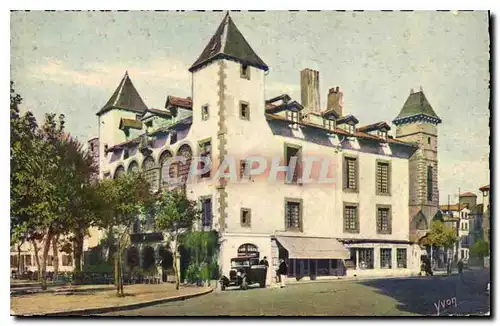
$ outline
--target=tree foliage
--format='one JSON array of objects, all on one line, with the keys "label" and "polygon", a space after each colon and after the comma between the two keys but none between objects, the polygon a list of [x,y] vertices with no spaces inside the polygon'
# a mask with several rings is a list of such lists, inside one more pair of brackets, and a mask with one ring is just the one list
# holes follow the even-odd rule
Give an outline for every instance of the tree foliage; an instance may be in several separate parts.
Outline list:
[{"label": "tree foliage", "polygon": [[421,244],[425,246],[441,247],[446,248],[452,248],[457,241],[457,237],[456,230],[450,227],[445,226],[444,222],[438,221],[432,221],[429,233],[422,239]]},{"label": "tree foliage", "polygon": [[489,242],[483,240],[479,240],[474,243],[470,250],[470,254],[472,257],[483,258],[489,255],[490,253],[490,246]]},{"label": "tree foliage", "polygon": [[160,200],[156,201],[154,208],[156,226],[161,230],[168,235],[173,255],[173,265],[176,278],[176,289],[179,289],[180,283],[180,272],[176,262],[179,255],[179,248],[183,243],[184,238],[182,235],[189,231],[193,228],[195,221],[199,220],[201,212],[198,208],[195,201],[189,200],[183,190],[171,190],[173,191],[164,192]]}]

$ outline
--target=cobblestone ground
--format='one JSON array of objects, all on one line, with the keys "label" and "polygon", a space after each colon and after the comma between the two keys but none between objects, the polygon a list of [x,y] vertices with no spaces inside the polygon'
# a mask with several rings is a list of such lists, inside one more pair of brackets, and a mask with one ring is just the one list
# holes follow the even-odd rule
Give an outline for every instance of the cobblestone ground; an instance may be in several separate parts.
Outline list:
[{"label": "cobblestone ground", "polygon": [[421,277],[402,279],[386,279],[359,281],[337,281],[291,285],[283,289],[250,289],[246,291],[236,290],[214,293],[197,298],[139,309],[114,313],[109,315],[148,316],[175,316],[183,315],[194,316],[207,315],[211,316],[224,315],[253,316],[260,315],[305,316],[400,316],[437,315],[435,304],[456,297],[457,307],[440,308],[440,315],[459,314],[480,314],[489,311],[490,297],[484,293],[485,287],[489,280],[489,272],[467,272],[461,281],[457,275],[447,276]]}]

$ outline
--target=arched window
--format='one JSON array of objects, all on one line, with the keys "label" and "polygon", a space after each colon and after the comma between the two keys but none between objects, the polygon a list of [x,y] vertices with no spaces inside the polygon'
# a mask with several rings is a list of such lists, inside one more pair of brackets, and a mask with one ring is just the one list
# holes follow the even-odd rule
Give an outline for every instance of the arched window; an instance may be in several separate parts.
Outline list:
[{"label": "arched window", "polygon": [[125,170],[123,166],[121,165],[117,167],[114,174],[114,179],[118,179],[116,178],[123,176],[125,174]]},{"label": "arched window", "polygon": [[166,151],[161,154],[160,159],[160,165],[161,169],[160,176],[160,185],[162,189],[166,188],[168,184],[167,183],[168,176],[173,177],[173,173],[172,175],[173,170],[172,163],[168,172],[167,168],[167,164],[172,157],[172,154],[168,151]]},{"label": "arched window", "polygon": [[428,226],[427,221],[424,215],[420,212],[419,213],[415,218],[416,222],[415,224],[417,230],[427,230]]},{"label": "arched window", "polygon": [[177,155],[180,156],[184,157],[186,159],[185,163],[179,162],[178,165],[178,176],[182,178],[182,184],[183,182],[184,184],[187,179],[190,169],[192,155],[192,151],[189,145],[185,144],[179,148]]},{"label": "arched window", "polygon": [[257,246],[248,243],[241,245],[238,249],[238,257],[244,256],[259,257],[259,252]]},{"label": "arched window", "polygon": [[157,191],[158,189],[158,183],[159,179],[158,176],[158,172],[159,172],[155,165],[154,159],[150,156],[149,156],[144,159],[142,166],[142,170],[144,174],[145,180],[149,183],[151,191]]},{"label": "arched window", "polygon": [[428,201],[432,201],[433,199],[433,170],[432,166],[428,166],[427,171],[427,199]]},{"label": "arched window", "polygon": [[127,171],[127,173],[137,173],[139,171],[139,167],[137,162],[136,161],[132,161],[129,165]]}]

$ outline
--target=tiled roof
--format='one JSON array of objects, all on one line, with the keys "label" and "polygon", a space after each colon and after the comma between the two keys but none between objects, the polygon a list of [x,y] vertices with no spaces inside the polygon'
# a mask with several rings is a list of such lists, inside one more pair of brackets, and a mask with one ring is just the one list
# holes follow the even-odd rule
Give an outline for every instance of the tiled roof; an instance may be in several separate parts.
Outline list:
[{"label": "tiled roof", "polygon": [[394,121],[413,116],[424,115],[438,119],[440,123],[441,122],[440,118],[439,118],[426,98],[423,91],[415,92],[410,94],[403,106],[399,114]]},{"label": "tiled roof", "polygon": [[196,69],[205,64],[216,59],[223,58],[227,58],[235,60],[266,71],[269,69],[259,56],[255,53],[236,26],[230,16],[228,12],[216,31],[199,57],[193,64],[189,70],[191,72],[195,71]]},{"label": "tiled roof", "polygon": [[331,110],[326,110],[321,113],[321,114],[323,117],[327,117],[329,118],[333,116],[335,118],[339,118],[339,116],[336,110],[335,112],[335,109],[329,109]]},{"label": "tiled roof", "polygon": [[490,190],[490,185],[486,185],[480,188],[478,189],[481,191],[485,191]]},{"label": "tiled roof", "polygon": [[[357,131],[354,136],[358,138],[375,140],[380,142],[381,138],[375,136],[367,133]],[[310,127],[326,131],[330,133],[333,131],[322,126],[304,121],[301,121],[297,124],[305,126]],[[418,145],[413,144],[394,139],[387,138],[388,143],[400,144],[401,145],[413,147],[418,147]],[[266,118],[270,120],[276,120],[289,122],[291,121],[283,117],[278,115],[266,113]],[[349,137],[353,135],[339,128],[336,128],[333,133]]]},{"label": "tiled roof", "polygon": [[134,119],[121,118],[120,122],[119,129],[129,128],[138,129],[142,129],[142,122]]},{"label": "tiled roof", "polygon": [[468,204],[462,204],[461,203],[460,208],[458,204],[451,204],[449,205],[445,204],[439,206],[442,211],[460,211],[465,208],[468,208]]},{"label": "tiled roof", "polygon": [[148,112],[150,112],[156,115],[166,116],[170,117],[171,115],[172,114],[168,111],[163,109],[157,109],[151,108],[153,109],[148,109]]},{"label": "tiled roof", "polygon": [[357,130],[364,132],[369,132],[371,131],[383,129],[383,128],[389,130],[391,129],[389,125],[385,122],[383,121],[381,121],[379,122],[357,128]]},{"label": "tiled roof", "polygon": [[126,72],[120,83],[110,98],[100,111],[96,114],[99,115],[113,108],[123,109],[133,111],[142,114],[147,111],[147,107],[143,101],[141,97],[134,86],[127,72]]},{"label": "tiled roof", "polygon": [[192,108],[192,99],[189,97],[185,98],[168,95],[167,98],[166,105],[165,103],[165,108],[168,109],[171,107],[178,107],[191,110]]},{"label": "tiled roof", "polygon": [[471,192],[468,192],[460,194],[460,197],[477,197],[477,195]]}]

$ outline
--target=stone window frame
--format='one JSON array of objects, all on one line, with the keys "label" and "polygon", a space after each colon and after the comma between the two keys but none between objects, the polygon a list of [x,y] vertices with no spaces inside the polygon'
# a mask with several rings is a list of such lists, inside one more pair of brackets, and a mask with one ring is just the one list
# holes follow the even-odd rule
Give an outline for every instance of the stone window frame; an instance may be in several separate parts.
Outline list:
[{"label": "stone window frame", "polygon": [[[376,189],[376,195],[379,196],[391,196],[392,194],[392,165],[390,160],[376,159],[375,183]],[[380,183],[378,169],[379,168],[379,164],[387,164],[388,169],[387,174],[387,186],[388,192],[386,193],[380,192],[379,187],[379,181]]]},{"label": "stone window frame", "polygon": [[301,184],[297,181],[302,177],[300,166],[302,158],[302,147],[303,146],[285,142],[284,145],[284,162],[285,164],[287,160],[288,148],[296,149],[298,150],[297,155],[298,153],[297,160],[294,172],[294,177],[289,181],[287,175],[288,177],[288,170],[286,174],[285,173],[284,183],[294,185]]},{"label": "stone window frame", "polygon": [[[211,195],[204,195],[206,196],[202,196],[198,197],[198,201],[199,201],[201,209],[201,214],[200,225],[202,229],[209,228],[211,229],[213,225],[214,219],[214,203],[212,199],[213,196]],[[209,225],[204,225],[203,205],[203,202],[206,200],[210,200],[211,208],[211,215],[210,220],[211,224]]]},{"label": "stone window frame", "polygon": [[[360,181],[359,172],[359,156],[350,154],[343,154],[342,159],[342,170],[343,186],[343,190],[344,192],[355,193],[359,193],[359,179]],[[347,179],[347,165],[348,167],[346,160],[348,160],[349,159],[354,159],[355,161],[355,178],[356,188],[348,188]]]},{"label": "stone window frame", "polygon": [[[344,233],[358,233],[360,232],[360,228],[359,207],[359,203],[349,202],[343,202],[343,230]],[[346,217],[347,219],[346,212],[346,208],[348,207],[355,207],[355,212],[356,216],[354,217],[356,218],[355,223],[355,229],[347,228],[346,225]]]},{"label": "stone window frame", "polygon": [[[396,267],[399,268],[407,268],[408,264],[407,248],[396,248]],[[400,264],[402,261],[402,255],[399,254],[403,252],[404,252],[404,267],[401,267]]]},{"label": "stone window frame", "polygon": [[[244,120],[249,121],[250,119],[250,103],[246,101],[239,101],[239,116],[241,120]],[[243,116],[242,111],[244,104],[246,107],[246,115],[244,115]]]},{"label": "stone window frame", "polygon": [[[212,137],[210,137],[203,139],[199,140],[197,145],[198,151],[198,156],[201,157],[203,145],[207,143],[208,142],[210,142],[210,147],[211,145],[209,158],[212,163],[214,161],[212,160],[213,154],[213,146]],[[213,167],[212,166],[211,170],[204,174],[199,176],[200,179],[209,178],[210,178],[212,174],[211,171]]]},{"label": "stone window frame", "polygon": [[[299,232],[303,232],[303,199],[299,198],[285,197],[284,202],[284,215],[285,229],[286,231]],[[298,203],[299,205],[299,220],[298,222],[299,226],[297,227],[288,227],[287,224],[287,209],[288,203]]]},{"label": "stone window frame", "polygon": [[[383,269],[392,269],[392,248],[380,248],[380,268]],[[384,257],[387,258],[387,257],[383,254],[388,252],[389,253],[388,258],[389,265],[390,266],[386,267],[382,264],[383,262]]]},{"label": "stone window frame", "polygon": [[[240,225],[243,227],[251,227],[251,209],[247,208],[241,208],[240,211]],[[243,215],[244,213],[248,213],[247,217],[247,221],[245,222],[243,222]]]},{"label": "stone window frame", "polygon": [[[392,206],[390,205],[385,205],[377,204],[376,207],[376,228],[377,234],[392,234]],[[382,209],[388,209],[388,229],[387,231],[379,229],[379,210],[381,210]]]},{"label": "stone window frame", "polygon": [[[208,104],[205,104],[201,106],[201,120],[203,121],[207,121],[209,118],[210,117],[209,106]],[[206,113],[205,111],[206,109]]]},{"label": "stone window frame", "polygon": [[250,66],[247,64],[242,63],[241,65],[240,63],[240,78],[250,80],[251,72]]}]

